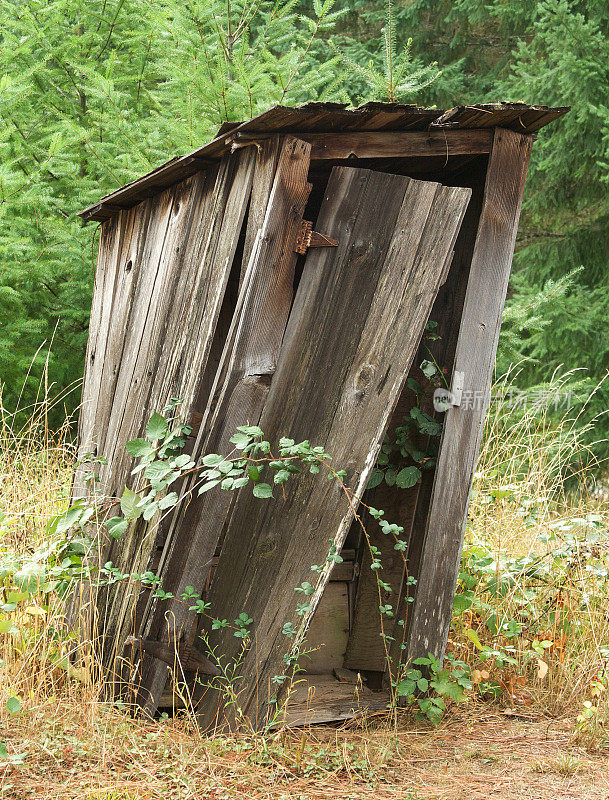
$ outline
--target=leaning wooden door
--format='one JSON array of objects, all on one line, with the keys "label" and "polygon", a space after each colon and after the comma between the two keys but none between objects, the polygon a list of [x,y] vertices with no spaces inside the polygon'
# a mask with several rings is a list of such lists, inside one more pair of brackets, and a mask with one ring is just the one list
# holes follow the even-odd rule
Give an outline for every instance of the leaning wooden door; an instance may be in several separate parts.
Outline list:
[{"label": "leaning wooden door", "polygon": [[[278,677],[285,672],[284,657],[305,632],[329,578],[329,569],[322,570],[304,613],[298,614],[295,587],[312,578],[311,565],[324,563],[330,546],[341,547],[375,461],[388,420],[402,388],[435,297],[447,271],[453,247],[470,195],[470,190],[359,169],[341,167],[333,169],[316,225],[318,232],[338,240],[338,247],[311,251],[307,257],[278,362],[258,423],[271,443],[283,436],[325,447],[336,469],[346,471],[345,481],[354,494],[348,502],[340,482],[308,474],[291,483],[271,501],[261,502],[245,489],[239,495],[224,526],[225,537],[208,598],[213,618],[232,620],[245,611],[253,620],[251,641],[239,665],[239,708],[257,727],[265,724],[272,699],[282,690]],[[238,655],[242,643],[230,629],[206,630],[210,643],[226,664]],[[211,723],[222,706],[221,699],[210,686],[201,704],[201,720]],[[295,641],[285,637],[286,624],[298,632]],[[231,711],[224,711],[229,724]]]}]

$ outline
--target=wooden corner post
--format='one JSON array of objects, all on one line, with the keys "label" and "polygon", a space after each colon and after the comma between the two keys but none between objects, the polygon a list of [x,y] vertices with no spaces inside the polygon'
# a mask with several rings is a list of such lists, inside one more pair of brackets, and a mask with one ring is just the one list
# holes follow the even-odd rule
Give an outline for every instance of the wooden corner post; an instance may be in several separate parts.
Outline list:
[{"label": "wooden corner post", "polygon": [[497,127],[494,134],[486,177],[481,214],[474,248],[454,362],[454,373],[464,373],[461,404],[450,408],[446,413],[432,493],[423,536],[421,560],[414,601],[408,622],[404,658],[406,662],[431,653],[438,658],[443,656],[448,636],[473,476],[479,452],[484,418],[489,401],[493,370],[533,137]]}]

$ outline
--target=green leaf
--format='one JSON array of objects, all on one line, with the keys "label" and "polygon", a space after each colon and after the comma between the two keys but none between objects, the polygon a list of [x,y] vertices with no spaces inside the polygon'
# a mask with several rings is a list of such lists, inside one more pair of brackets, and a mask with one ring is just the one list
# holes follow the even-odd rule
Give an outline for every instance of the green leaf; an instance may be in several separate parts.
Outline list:
[{"label": "green leaf", "polygon": [[432,436],[436,436],[440,434],[442,429],[441,425],[433,418],[416,407],[415,407],[410,410],[410,416],[416,424],[419,431],[424,434]]},{"label": "green leaf", "polygon": [[186,454],[181,454],[171,461],[172,467],[181,469],[184,468],[191,468],[191,466],[194,466],[194,462],[191,461],[190,455]]},{"label": "green leaf", "polygon": [[13,580],[17,587],[23,592],[34,593],[46,582],[46,570],[44,565],[39,563],[29,563],[22,566],[18,571],[14,573]]},{"label": "green leaf", "polygon": [[55,533],[60,534],[64,533],[78,523],[81,518],[83,511],[83,506],[80,504],[74,504],[59,518],[55,529]]},{"label": "green leaf", "polygon": [[470,641],[474,644],[477,649],[483,651],[485,649],[480,640],[477,633],[471,629],[465,630],[465,634]]},{"label": "green leaf", "polygon": [[110,535],[115,539],[119,539],[122,534],[127,530],[128,524],[128,520],[122,517],[116,516],[106,521],[105,525],[108,529]]},{"label": "green leaf", "polygon": [[403,697],[407,697],[412,695],[416,689],[416,685],[415,681],[406,679],[402,681],[397,684],[396,689],[398,696]]},{"label": "green leaf", "polygon": [[390,468],[385,471],[384,479],[387,485],[391,487],[395,485],[397,476],[396,470],[394,468]]},{"label": "green leaf", "polygon": [[474,597],[474,592],[470,590],[466,590],[465,592],[457,593],[454,598],[453,604],[454,612],[461,613],[469,609],[472,605]]},{"label": "green leaf", "polygon": [[420,368],[424,375],[429,379],[433,377],[438,371],[436,365],[432,361],[428,360],[423,360],[421,364],[420,363]]},{"label": "green leaf", "polygon": [[150,419],[146,426],[146,436],[151,441],[156,441],[164,438],[169,431],[169,426],[167,420],[159,413],[155,412]]},{"label": "green leaf", "polygon": [[252,442],[252,437],[244,433],[236,433],[231,437],[229,441],[235,445],[237,449],[244,449]]},{"label": "green leaf", "polygon": [[461,701],[466,697],[462,687],[456,681],[452,680],[448,669],[445,668],[440,671],[430,683],[431,687],[441,696],[446,696],[457,702]]},{"label": "green leaf", "polygon": [[261,428],[257,426],[240,426],[236,429],[250,437],[260,437],[264,435],[264,434]]},{"label": "green leaf", "polygon": [[200,487],[198,491],[198,495],[201,495],[212,489],[212,488],[220,483],[219,479],[208,481]]},{"label": "green leaf", "polygon": [[374,469],[371,474],[367,484],[367,489],[372,489],[380,485],[384,478],[384,474],[382,470]]},{"label": "green leaf", "polygon": [[8,633],[11,629],[13,626],[12,620],[8,619],[10,620],[0,620],[0,634]]},{"label": "green leaf", "polygon": [[158,509],[158,503],[155,501],[148,503],[144,508],[143,513],[143,519],[148,522],[154,515]]},{"label": "green leaf", "polygon": [[421,473],[419,469],[413,466],[410,466],[400,470],[396,477],[396,486],[403,489],[413,487],[421,477]]},{"label": "green leaf", "polygon": [[213,467],[219,464],[224,461],[224,457],[220,455],[211,453],[213,454],[208,454],[204,456],[201,463],[205,466],[209,467]]},{"label": "green leaf", "polygon": [[285,482],[289,479],[290,475],[289,471],[284,469],[280,469],[274,476],[274,484],[281,484]]},{"label": "green leaf", "polygon": [[154,461],[147,466],[144,472],[144,477],[152,482],[156,482],[160,481],[168,475],[173,470],[165,461]]},{"label": "green leaf", "polygon": [[131,520],[139,518],[144,510],[138,506],[139,499],[141,499],[139,495],[127,487],[125,487],[120,502],[121,511],[126,519]]},{"label": "green leaf", "polygon": [[162,510],[175,506],[178,502],[179,498],[176,492],[170,492],[158,502],[158,508]]},{"label": "green leaf", "polygon": [[12,714],[16,714],[20,712],[22,707],[21,701],[17,696],[12,696],[7,699],[6,704],[8,711]]},{"label": "green leaf", "polygon": [[130,441],[125,445],[127,451],[134,457],[142,457],[150,455],[154,452],[154,447],[145,439],[137,438]]},{"label": "green leaf", "polygon": [[253,495],[260,499],[265,499],[273,497],[272,490],[271,486],[266,483],[256,483],[253,488]]}]

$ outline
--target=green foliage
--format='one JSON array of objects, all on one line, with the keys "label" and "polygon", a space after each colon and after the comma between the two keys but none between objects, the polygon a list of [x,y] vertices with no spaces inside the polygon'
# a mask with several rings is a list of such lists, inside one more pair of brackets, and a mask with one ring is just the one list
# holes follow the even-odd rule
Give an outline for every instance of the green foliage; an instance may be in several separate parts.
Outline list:
[{"label": "green foliage", "polygon": [[[4,404],[14,410],[25,381],[21,405],[29,405],[36,393],[47,358],[51,380],[64,389],[81,378],[87,335],[96,246],[94,227],[82,228],[75,212],[112,190],[209,138],[223,121],[247,118],[278,102],[293,103],[327,97],[331,99],[343,72],[338,67],[339,58],[318,37],[329,33],[338,18],[331,0],[313,3],[309,14],[298,14],[294,0],[238,0],[230,4],[214,0],[161,0],[152,4],[138,0],[94,0],[85,4],[69,0],[8,0],[0,5],[0,164],[0,383],[4,385]],[[78,405],[78,386],[66,400],[69,412]],[[64,410],[60,405],[54,411],[55,422],[61,420]]]},{"label": "green foliage", "polygon": [[[511,100],[558,106],[572,105],[571,113],[542,131],[534,147],[514,261],[512,287],[507,300],[506,320],[515,336],[502,336],[500,344],[500,375],[511,362],[525,364],[519,376],[519,388],[535,390],[547,383],[559,364],[567,370],[583,367],[588,370],[593,386],[605,376],[609,362],[608,339],[605,334],[609,288],[609,251],[606,240],[609,212],[609,108],[605,92],[609,77],[609,8],[596,0],[458,0],[418,0],[394,5],[393,14],[397,50],[406,46],[409,36],[416,31],[413,68],[422,68],[430,59],[439,63],[441,75],[417,94],[417,102],[446,108],[458,104]],[[383,70],[383,8],[371,0],[340,1],[336,6],[348,12],[338,25],[342,51],[359,64],[372,60],[375,70]],[[588,404],[588,419],[605,411],[609,402],[609,388],[601,387]],[[348,84],[350,98],[355,99],[367,93],[367,80],[354,72]],[[598,428],[601,439],[607,436],[609,420],[605,415]],[[607,454],[607,442],[597,444],[597,451]]]},{"label": "green foliage", "polygon": [[400,677],[394,686],[397,696],[404,699],[407,704],[415,707],[417,716],[427,719],[436,726],[442,718],[446,709],[446,699],[456,702],[464,702],[468,690],[472,689],[469,668],[464,662],[452,660],[449,667],[444,666],[430,652],[427,657],[418,658],[404,668]]},{"label": "green foliage", "polygon": [[408,39],[402,47],[398,50],[397,41],[395,11],[392,0],[386,0],[385,23],[382,29],[382,68],[378,68],[371,57],[365,67],[346,54],[341,54],[344,61],[364,82],[363,99],[393,102],[405,102],[414,93],[426,87],[438,77],[439,73],[436,63],[417,68],[413,66],[412,47],[412,39]]},{"label": "green foliage", "polygon": [[[417,404],[410,411],[403,423],[385,435],[375,467],[368,482],[367,488],[372,489],[384,482],[389,486],[396,486],[401,489],[412,488],[420,479],[423,471],[435,467],[438,442],[443,427],[439,421],[421,410],[419,406],[427,391],[439,385],[438,377],[443,375],[434,361],[425,360],[419,365],[428,387],[422,387],[414,378],[408,378],[407,387],[414,393]],[[428,331],[432,331],[437,324],[431,321],[427,323]],[[432,333],[433,338],[439,338]]]}]

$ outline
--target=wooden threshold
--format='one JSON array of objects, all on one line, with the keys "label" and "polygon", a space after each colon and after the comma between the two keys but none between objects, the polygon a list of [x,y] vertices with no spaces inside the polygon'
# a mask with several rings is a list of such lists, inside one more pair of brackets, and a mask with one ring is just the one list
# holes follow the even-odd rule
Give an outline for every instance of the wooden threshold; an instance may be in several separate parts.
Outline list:
[{"label": "wooden threshold", "polygon": [[[290,728],[339,722],[365,717],[387,711],[390,700],[388,692],[373,692],[361,682],[355,684],[339,681],[331,674],[304,674],[297,678],[286,707],[272,727],[277,728]],[[159,711],[175,711],[186,707],[184,699],[168,690],[161,697],[159,703]],[[195,712],[198,700],[194,699]]]}]

